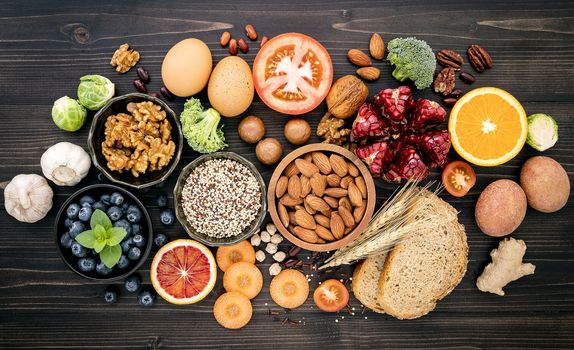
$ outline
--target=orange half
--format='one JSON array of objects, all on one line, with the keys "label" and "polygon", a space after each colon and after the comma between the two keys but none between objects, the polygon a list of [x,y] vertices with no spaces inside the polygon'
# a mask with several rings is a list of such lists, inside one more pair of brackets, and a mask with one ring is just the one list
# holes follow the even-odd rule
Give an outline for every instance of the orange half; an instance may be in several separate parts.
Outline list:
[{"label": "orange half", "polygon": [[501,89],[492,87],[483,87],[471,91],[464,95],[455,105],[450,114],[448,127],[451,137],[453,146],[458,154],[469,162],[481,166],[494,166],[502,164],[512,159],[520,152],[526,140],[528,128],[527,117],[523,107],[511,94]]}]

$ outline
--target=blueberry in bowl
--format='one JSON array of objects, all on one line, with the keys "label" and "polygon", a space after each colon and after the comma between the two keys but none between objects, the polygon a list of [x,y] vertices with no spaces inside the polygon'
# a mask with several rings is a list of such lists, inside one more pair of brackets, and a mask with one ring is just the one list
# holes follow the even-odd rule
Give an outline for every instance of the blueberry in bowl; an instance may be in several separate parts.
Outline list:
[{"label": "blueberry in bowl", "polygon": [[61,257],[71,270],[83,277],[95,280],[118,280],[130,275],[137,270],[149,255],[153,242],[153,233],[151,220],[148,213],[142,203],[130,192],[117,186],[108,184],[97,184],[81,189],[69,197],[61,207],[57,215],[55,225],[56,241]]}]

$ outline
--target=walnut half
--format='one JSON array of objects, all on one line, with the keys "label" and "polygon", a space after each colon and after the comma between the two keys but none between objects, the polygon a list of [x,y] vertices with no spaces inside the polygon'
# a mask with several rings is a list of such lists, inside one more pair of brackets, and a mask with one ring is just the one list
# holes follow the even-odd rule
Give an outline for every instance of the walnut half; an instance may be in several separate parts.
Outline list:
[{"label": "walnut half", "polygon": [[111,60],[110,64],[120,73],[125,73],[129,71],[132,67],[136,65],[140,58],[140,53],[130,48],[127,43],[120,46],[115,52]]}]

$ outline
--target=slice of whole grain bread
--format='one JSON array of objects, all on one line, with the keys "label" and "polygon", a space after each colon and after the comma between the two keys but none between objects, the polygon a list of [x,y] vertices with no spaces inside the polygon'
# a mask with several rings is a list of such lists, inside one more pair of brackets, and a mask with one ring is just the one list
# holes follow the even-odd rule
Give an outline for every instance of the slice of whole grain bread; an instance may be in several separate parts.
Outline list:
[{"label": "slice of whole grain bread", "polygon": [[362,261],[355,267],[352,279],[352,289],[355,296],[363,305],[376,312],[380,313],[384,313],[384,311],[377,302],[378,285],[378,281],[384,266],[387,253],[382,253],[384,254],[373,255]]}]

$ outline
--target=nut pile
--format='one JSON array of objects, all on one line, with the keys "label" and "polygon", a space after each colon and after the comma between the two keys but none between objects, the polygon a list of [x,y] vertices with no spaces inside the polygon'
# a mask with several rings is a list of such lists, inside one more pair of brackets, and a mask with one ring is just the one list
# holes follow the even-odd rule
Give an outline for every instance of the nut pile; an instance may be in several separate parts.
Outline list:
[{"label": "nut pile", "polygon": [[[220,45],[223,47],[228,47],[228,50],[231,55],[237,55],[239,51],[246,54],[249,50],[249,46],[246,40],[242,38],[237,39],[232,37],[230,32],[226,31],[221,34],[220,40]],[[258,34],[255,28],[252,24],[247,24],[244,29],[246,35],[248,39],[252,41],[256,41],[258,37]],[[268,41],[268,37],[266,36],[261,37],[260,46],[261,47]]]},{"label": "nut pile", "polygon": [[[357,49],[352,49],[348,51],[347,55],[348,61],[359,67],[356,71],[356,74],[366,81],[374,81],[379,79],[381,70],[373,66],[370,57],[362,51]],[[374,33],[371,38],[369,44],[369,52],[371,57],[376,60],[383,60],[385,49],[384,41],[378,33]]]},{"label": "nut pile", "polygon": [[182,207],[187,220],[196,231],[210,237],[219,238],[232,237],[241,234],[251,223],[256,218],[261,206],[261,192],[260,185],[253,173],[244,165],[232,159],[212,159],[196,167],[187,178],[182,191]]},{"label": "nut pile", "polygon": [[277,200],[278,214],[282,224],[292,233],[304,241],[311,243],[324,243],[341,239],[352,230],[363,217],[366,207],[367,190],[365,181],[354,164],[346,161],[342,156],[335,154],[328,155],[321,152],[311,152],[289,164],[277,183],[275,193]]},{"label": "nut pile", "polygon": [[266,225],[265,230],[254,234],[250,240],[252,246],[258,247],[263,243],[267,244],[263,250],[259,249],[256,253],[256,260],[261,263],[265,261],[266,257],[266,253],[271,254],[275,262],[269,267],[269,274],[272,276],[278,275],[282,268],[280,264],[287,258],[287,253],[279,250],[279,245],[283,240],[283,236],[277,232],[277,228],[272,223]]}]

